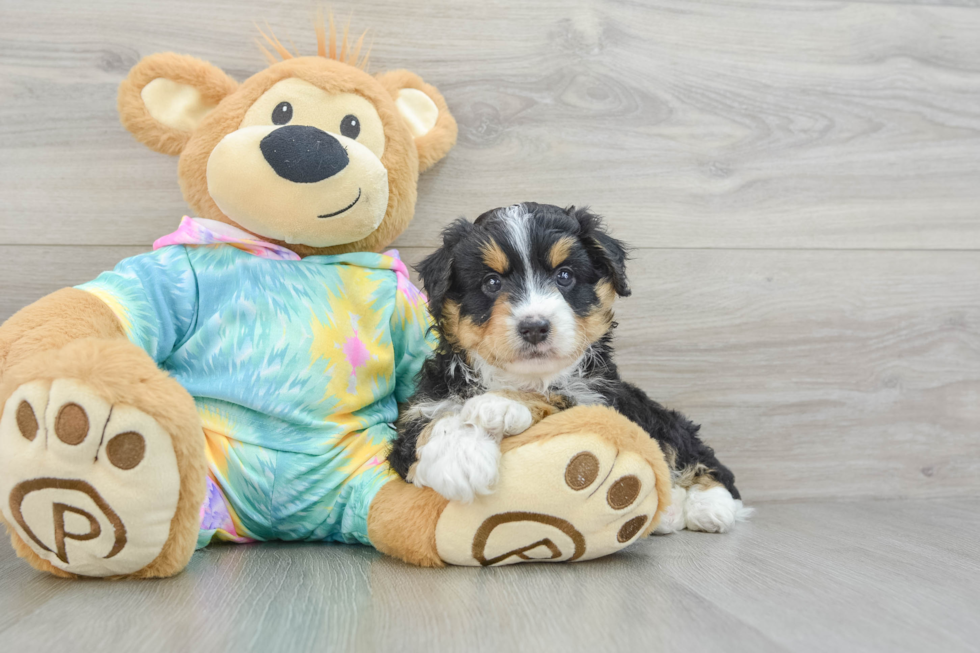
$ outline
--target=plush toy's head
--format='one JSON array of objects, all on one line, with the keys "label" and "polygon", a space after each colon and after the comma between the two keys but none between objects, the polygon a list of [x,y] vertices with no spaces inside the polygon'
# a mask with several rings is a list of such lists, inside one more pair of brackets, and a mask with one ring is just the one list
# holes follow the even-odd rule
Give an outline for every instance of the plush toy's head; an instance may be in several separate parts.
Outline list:
[{"label": "plush toy's head", "polygon": [[179,176],[184,197],[198,216],[233,224],[303,255],[379,250],[394,241],[413,217],[418,175],[444,156],[456,141],[457,126],[439,92],[409,71],[393,71],[372,76],[365,71],[367,56],[358,63],[361,41],[349,48],[346,36],[338,49],[332,20],[329,41],[322,26],[318,30],[318,56],[295,57],[274,38],[268,40],[283,59],[263,70],[239,85],[216,66],[191,57],[169,53],[147,56],[133,68],[119,90],[119,109],[123,125],[149,148],[180,157]]}]

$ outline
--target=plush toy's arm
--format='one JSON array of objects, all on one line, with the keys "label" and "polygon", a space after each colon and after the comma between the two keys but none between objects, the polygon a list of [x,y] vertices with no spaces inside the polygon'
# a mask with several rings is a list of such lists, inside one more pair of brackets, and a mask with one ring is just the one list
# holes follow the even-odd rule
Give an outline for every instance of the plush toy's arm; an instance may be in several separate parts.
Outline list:
[{"label": "plush toy's arm", "polygon": [[183,247],[171,247],[124,260],[111,272],[104,273],[95,280],[79,287],[62,289],[24,308],[0,326],[0,381],[5,370],[39,353],[60,349],[73,341],[85,338],[110,339],[127,338],[145,351],[159,363],[189,331],[196,319],[196,281]]},{"label": "plush toy's arm", "polygon": [[77,288],[96,297],[105,303],[117,317],[130,341],[141,348],[159,364],[195,330],[197,320],[198,292],[197,277],[190,263],[185,246],[171,246],[121,261],[112,271],[103,273],[93,281],[83,284]]},{"label": "plush toy's arm", "polygon": [[425,361],[431,356],[437,344],[437,339],[432,327],[433,323],[422,296],[413,288],[407,289],[400,286],[396,294],[395,307],[392,315],[390,328],[394,359],[394,394],[398,404],[405,404],[415,393],[419,374]]},{"label": "plush toy's arm", "polygon": [[0,379],[6,369],[38,353],[59,349],[73,341],[85,338],[111,339],[127,337],[158,362],[167,356],[192,327],[196,319],[196,281],[183,247],[172,247],[138,256],[120,262],[113,271],[104,273],[95,280],[79,287],[62,289],[22,309],[0,327]]}]

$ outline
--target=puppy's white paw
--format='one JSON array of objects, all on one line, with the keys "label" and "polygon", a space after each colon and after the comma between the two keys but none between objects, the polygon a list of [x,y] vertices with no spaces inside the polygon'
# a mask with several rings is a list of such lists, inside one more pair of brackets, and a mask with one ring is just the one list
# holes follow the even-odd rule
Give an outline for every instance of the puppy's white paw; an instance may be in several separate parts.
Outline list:
[{"label": "puppy's white paw", "polygon": [[751,514],[751,509],[744,508],[741,501],[736,501],[726,488],[719,486],[712,487],[706,490],[695,486],[688,489],[686,499],[684,504],[686,525],[689,530],[723,533],[729,531],[736,520],[743,520]]},{"label": "puppy's white paw", "polygon": [[437,421],[427,442],[418,449],[418,461],[414,467],[412,482],[418,487],[429,487],[448,499],[465,503],[472,502],[475,495],[490,494],[497,480],[500,456],[499,441],[480,427],[466,421],[460,416],[448,416]]},{"label": "puppy's white paw", "polygon": [[686,527],[685,512],[685,504],[687,493],[685,488],[678,486],[673,486],[671,492],[672,498],[671,505],[664,511],[658,524],[654,531],[655,534],[668,534],[682,530]]},{"label": "puppy's white paw", "polygon": [[460,414],[464,422],[477,426],[498,438],[520,434],[531,426],[533,419],[531,412],[527,407],[518,402],[493,393],[486,393],[466,401]]}]

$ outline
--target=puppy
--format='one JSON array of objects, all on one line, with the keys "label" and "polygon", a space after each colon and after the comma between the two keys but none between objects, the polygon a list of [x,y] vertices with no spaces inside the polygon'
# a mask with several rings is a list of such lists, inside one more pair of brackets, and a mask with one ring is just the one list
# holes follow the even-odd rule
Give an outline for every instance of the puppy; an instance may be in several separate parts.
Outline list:
[{"label": "puppy", "polygon": [[725,533],[737,519],[747,518],[731,471],[719,462],[712,449],[699,439],[699,425],[653,401],[641,389],[620,379],[612,355],[613,301],[630,294],[625,271],[626,252],[623,244],[603,231],[601,219],[587,210],[526,203],[485,212],[473,224],[460,218],[443,232],[444,245],[418,266],[439,339],[438,350],[421,370],[417,392],[399,419],[399,434],[390,452],[389,463],[403,478],[417,485],[431,487],[447,498],[463,501],[491,492],[497,478],[500,439],[520,433],[550,414],[577,405],[609,405],[645,429],[661,445],[673,473],[673,504],[662,519],[658,533],[686,529]]}]

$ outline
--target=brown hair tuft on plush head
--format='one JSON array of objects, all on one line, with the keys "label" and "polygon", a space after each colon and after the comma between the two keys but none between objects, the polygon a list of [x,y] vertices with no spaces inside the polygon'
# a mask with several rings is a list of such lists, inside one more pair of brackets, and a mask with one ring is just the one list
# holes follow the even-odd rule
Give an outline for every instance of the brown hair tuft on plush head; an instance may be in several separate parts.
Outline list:
[{"label": "brown hair tuft on plush head", "polygon": [[[350,23],[349,19],[343,31],[341,46],[337,49],[337,35],[336,26],[332,12],[328,16],[326,24],[321,10],[318,10],[314,25],[317,41],[317,56],[335,60],[358,68],[366,71],[370,56],[370,46],[362,59],[358,60],[368,30],[364,30],[351,48],[348,42]],[[256,44],[271,64],[301,56],[293,43],[295,54],[291,52],[281,43],[266,22],[268,34],[256,25],[259,32],[268,45],[278,54],[279,59],[256,39]],[[327,30],[329,24],[329,37]]]}]

